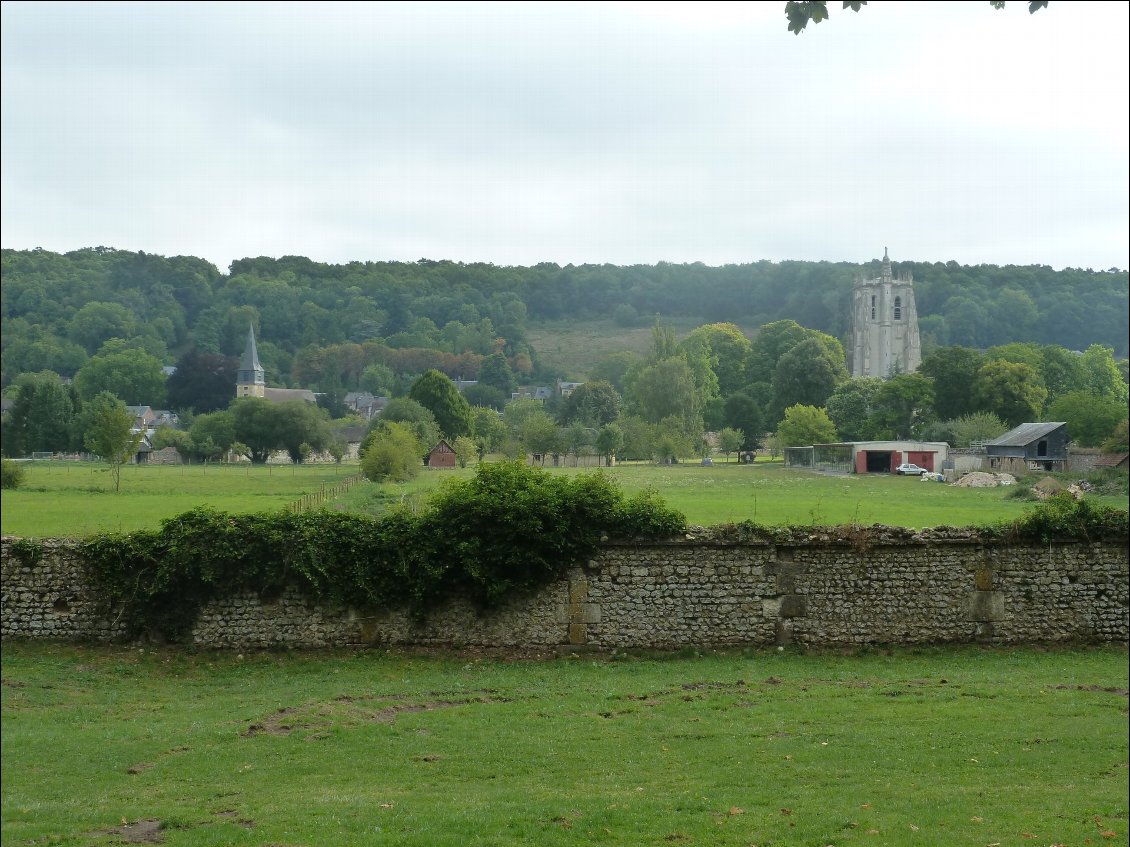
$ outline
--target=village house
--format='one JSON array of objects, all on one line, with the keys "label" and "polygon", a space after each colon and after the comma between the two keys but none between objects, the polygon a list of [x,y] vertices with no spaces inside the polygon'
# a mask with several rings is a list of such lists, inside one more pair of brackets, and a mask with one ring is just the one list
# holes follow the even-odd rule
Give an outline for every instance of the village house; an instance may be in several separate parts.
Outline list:
[{"label": "village house", "polygon": [[380,414],[390,401],[388,397],[374,395],[370,392],[348,392],[345,396],[343,402],[346,407],[367,421]]}]

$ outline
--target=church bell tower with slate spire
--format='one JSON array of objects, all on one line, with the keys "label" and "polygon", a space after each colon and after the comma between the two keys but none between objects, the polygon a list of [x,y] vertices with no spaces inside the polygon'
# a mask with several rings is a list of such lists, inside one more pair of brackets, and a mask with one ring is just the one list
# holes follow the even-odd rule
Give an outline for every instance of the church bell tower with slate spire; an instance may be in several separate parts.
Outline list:
[{"label": "church bell tower with slate spire", "polygon": [[247,341],[237,374],[236,393],[236,398],[249,397],[265,397],[265,375],[264,370],[258,359],[256,344],[253,327],[249,326]]},{"label": "church bell tower with slate spire", "polygon": [[851,371],[853,377],[874,377],[887,378],[898,373],[908,373],[917,370],[921,362],[921,351],[912,277],[908,272],[894,279],[888,254],[885,247],[880,277],[871,279],[857,278],[853,287]]}]

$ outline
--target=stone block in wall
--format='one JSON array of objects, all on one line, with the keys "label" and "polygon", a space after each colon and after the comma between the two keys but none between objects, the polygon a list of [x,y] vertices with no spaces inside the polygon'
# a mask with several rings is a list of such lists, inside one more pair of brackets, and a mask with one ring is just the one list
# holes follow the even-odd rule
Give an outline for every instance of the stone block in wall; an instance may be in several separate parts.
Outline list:
[{"label": "stone block in wall", "polygon": [[768,565],[765,569],[765,574],[775,576],[776,582],[776,590],[778,594],[790,594],[794,592],[797,578],[803,576],[807,571],[807,564],[794,562],[792,549],[788,549],[788,558]]},{"label": "stone block in wall", "polygon": [[966,620],[977,622],[989,622],[1002,620],[1005,615],[1005,602],[1003,594],[998,591],[988,591],[976,590],[968,593],[965,600],[965,612]]},{"label": "stone block in wall", "polygon": [[780,597],[779,614],[780,618],[792,618],[803,617],[807,615],[807,603],[806,598],[802,595],[790,594]]}]

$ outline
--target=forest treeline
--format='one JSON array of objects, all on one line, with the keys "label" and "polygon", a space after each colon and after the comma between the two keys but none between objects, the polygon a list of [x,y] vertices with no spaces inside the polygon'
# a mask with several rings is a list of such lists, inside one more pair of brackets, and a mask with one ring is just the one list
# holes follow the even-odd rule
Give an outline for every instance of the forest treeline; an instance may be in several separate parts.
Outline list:
[{"label": "forest treeline", "polygon": [[[851,286],[856,276],[878,276],[879,259],[867,264],[791,261],[708,266],[702,264],[602,265],[510,267],[448,261],[319,263],[299,256],[239,259],[226,275],[202,258],[170,257],[98,247],[60,254],[42,250],[2,250],[2,386],[24,373],[50,370],[71,377],[113,338],[171,365],[188,350],[230,356],[241,353],[249,323],[255,327],[269,383],[286,386],[311,376],[309,364],[324,349],[366,344],[372,360],[420,359],[420,365],[472,379],[482,358],[502,351],[519,372],[536,379],[585,376],[549,372],[526,340],[530,321],[611,318],[625,326],[651,324],[655,316],[736,322],[756,326],[785,318],[844,340],[849,332]],[[1111,347],[1119,358],[1127,356],[1128,274],[1124,270],[1054,269],[1047,267],[895,262],[895,272],[913,274],[924,350],[955,345],[978,349],[1020,341],[1083,350],[1096,343]]]}]

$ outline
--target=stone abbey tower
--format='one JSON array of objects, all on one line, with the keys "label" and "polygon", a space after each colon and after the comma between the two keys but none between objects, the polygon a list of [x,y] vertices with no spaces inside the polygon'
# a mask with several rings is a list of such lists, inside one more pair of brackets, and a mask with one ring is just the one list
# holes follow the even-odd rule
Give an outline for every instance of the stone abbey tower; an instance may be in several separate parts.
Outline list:
[{"label": "stone abbey tower", "polygon": [[895,374],[915,371],[921,363],[921,349],[912,278],[911,274],[900,274],[898,279],[893,279],[890,261],[885,247],[880,277],[871,279],[857,278],[853,287],[851,369],[853,377],[877,377],[886,378]]}]

